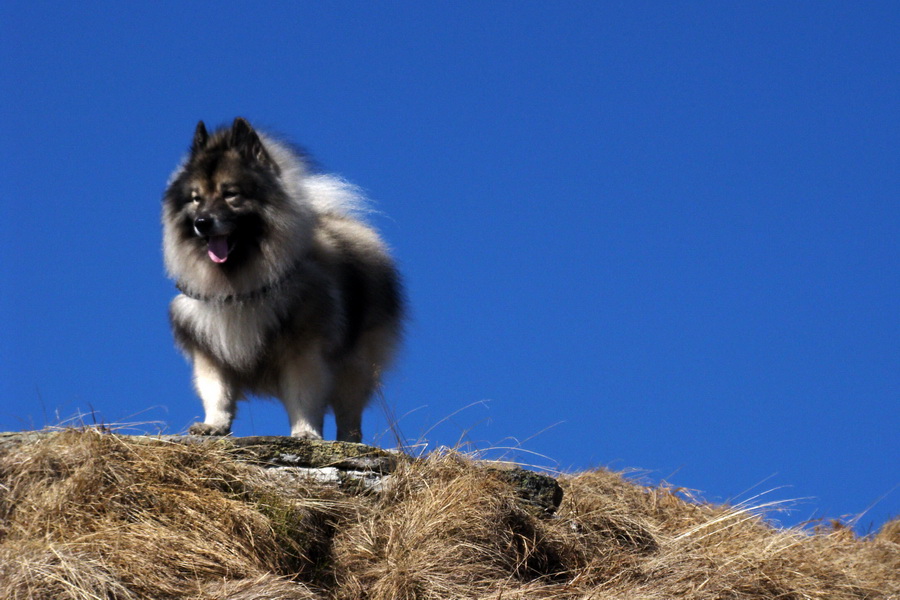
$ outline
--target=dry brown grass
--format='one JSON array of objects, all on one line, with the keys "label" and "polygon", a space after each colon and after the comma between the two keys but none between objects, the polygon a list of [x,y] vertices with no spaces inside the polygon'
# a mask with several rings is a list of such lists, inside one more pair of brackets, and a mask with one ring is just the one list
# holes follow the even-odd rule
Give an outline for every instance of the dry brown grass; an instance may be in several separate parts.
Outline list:
[{"label": "dry brown grass", "polygon": [[900,599],[900,520],[887,524],[875,537],[860,538],[841,526],[814,532],[772,527],[752,512],[695,501],[665,486],[642,486],[610,471],[600,470],[560,478],[566,494],[556,517],[542,519],[521,505],[514,489],[492,470],[453,452],[402,465],[381,494],[349,494],[312,482],[280,487],[260,469],[235,460],[222,444],[187,445],[87,430],[66,432],[0,447],[0,599],[140,599],[249,600],[501,598],[625,599]]}]

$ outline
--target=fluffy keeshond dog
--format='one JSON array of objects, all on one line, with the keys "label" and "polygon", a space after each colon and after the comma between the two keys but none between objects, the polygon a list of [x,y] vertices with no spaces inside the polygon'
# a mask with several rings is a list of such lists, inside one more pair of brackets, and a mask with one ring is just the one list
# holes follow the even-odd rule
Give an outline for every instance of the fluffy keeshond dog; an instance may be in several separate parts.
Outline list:
[{"label": "fluffy keeshond dog", "polygon": [[180,292],[171,302],[169,315],[176,342],[193,364],[194,384],[204,407],[205,419],[189,427],[193,435],[228,435],[238,402],[249,394],[280,398],[288,413],[292,437],[321,438],[325,412],[333,410],[339,440],[360,442],[362,413],[398,343],[404,311],[400,277],[378,233],[358,219],[363,201],[356,188],[336,176],[316,173],[301,153],[255,129],[241,117],[230,126],[209,133],[202,120],[197,126],[189,153],[171,177],[163,199],[163,249],[166,268]]}]

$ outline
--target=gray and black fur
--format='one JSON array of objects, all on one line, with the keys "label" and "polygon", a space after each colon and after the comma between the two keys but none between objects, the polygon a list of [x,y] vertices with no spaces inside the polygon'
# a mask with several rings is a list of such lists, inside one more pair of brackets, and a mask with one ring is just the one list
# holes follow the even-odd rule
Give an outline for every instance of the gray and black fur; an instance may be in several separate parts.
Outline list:
[{"label": "gray and black fur", "polygon": [[361,440],[361,414],[399,342],[404,310],[400,278],[386,248],[376,232],[357,218],[363,201],[355,188],[336,176],[313,173],[302,156],[285,145],[257,131],[245,120],[237,117],[232,126],[209,133],[201,120],[188,155],[172,176],[163,199],[163,250],[167,270],[181,293],[170,304],[170,318],[176,342],[193,363],[195,387],[204,405],[205,421],[191,425],[190,433],[212,435],[229,434],[237,402],[248,394],[278,397],[287,408],[293,437],[321,438],[324,415],[329,408],[335,413],[338,440]]}]

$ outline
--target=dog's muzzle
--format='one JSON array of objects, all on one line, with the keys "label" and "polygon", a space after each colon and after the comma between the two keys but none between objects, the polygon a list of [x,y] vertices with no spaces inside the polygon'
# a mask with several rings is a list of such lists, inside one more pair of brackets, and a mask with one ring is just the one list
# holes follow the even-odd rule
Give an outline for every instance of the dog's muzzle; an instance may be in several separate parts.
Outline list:
[{"label": "dog's muzzle", "polygon": [[220,220],[210,217],[201,216],[194,220],[194,229],[198,236],[206,238],[208,246],[208,255],[211,260],[216,263],[225,263],[229,254],[233,248],[233,242],[228,236],[232,232],[233,228]]}]

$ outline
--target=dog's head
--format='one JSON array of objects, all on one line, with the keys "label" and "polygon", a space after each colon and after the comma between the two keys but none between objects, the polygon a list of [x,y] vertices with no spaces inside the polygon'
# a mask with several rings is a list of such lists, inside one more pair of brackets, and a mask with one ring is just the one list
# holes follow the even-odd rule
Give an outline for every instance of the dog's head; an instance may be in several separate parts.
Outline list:
[{"label": "dog's head", "polygon": [[265,213],[268,206],[283,199],[285,193],[279,182],[279,167],[270,155],[259,135],[246,120],[237,117],[230,128],[224,128],[209,134],[202,120],[198,123],[188,157],[172,181],[165,195],[167,226],[174,227],[179,238],[207,256],[208,260],[226,270],[236,268],[254,256],[258,251],[269,226]]}]

